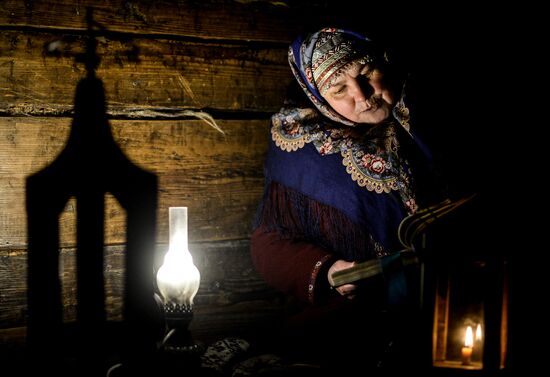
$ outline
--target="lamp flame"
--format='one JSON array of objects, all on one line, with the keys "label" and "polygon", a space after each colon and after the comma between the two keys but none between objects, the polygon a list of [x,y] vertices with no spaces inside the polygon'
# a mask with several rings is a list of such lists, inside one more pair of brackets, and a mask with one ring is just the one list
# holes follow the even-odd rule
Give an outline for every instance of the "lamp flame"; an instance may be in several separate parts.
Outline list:
[{"label": "lamp flame", "polygon": [[169,221],[170,229],[169,248],[166,254],[162,265],[157,273],[157,284],[160,292],[165,302],[186,307],[191,307],[195,296],[198,291],[200,283],[200,272],[194,264],[192,257],[188,249],[187,224],[187,207],[169,207]]}]

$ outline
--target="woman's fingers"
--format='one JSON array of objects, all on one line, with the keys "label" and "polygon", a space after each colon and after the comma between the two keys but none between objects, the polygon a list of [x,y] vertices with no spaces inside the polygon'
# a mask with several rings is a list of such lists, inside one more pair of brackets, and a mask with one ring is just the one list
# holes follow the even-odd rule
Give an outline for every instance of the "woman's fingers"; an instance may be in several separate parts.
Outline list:
[{"label": "woman's fingers", "polygon": [[336,290],[343,296],[351,299],[355,297],[357,286],[353,284],[346,284],[337,288]]}]

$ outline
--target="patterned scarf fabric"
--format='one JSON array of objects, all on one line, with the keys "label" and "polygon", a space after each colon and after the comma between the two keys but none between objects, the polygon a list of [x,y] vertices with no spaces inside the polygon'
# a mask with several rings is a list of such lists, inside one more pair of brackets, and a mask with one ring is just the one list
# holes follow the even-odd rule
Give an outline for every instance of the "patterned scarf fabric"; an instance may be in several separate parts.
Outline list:
[{"label": "patterned scarf fabric", "polygon": [[333,110],[321,96],[339,74],[355,62],[377,65],[384,63],[385,59],[370,40],[355,33],[337,29],[324,29],[305,38],[299,38],[289,47],[289,63],[298,82],[315,108],[284,108],[272,117],[271,142],[265,166],[267,188],[257,222],[288,236],[309,239],[350,260],[363,260],[388,254],[401,248],[397,240],[397,227],[403,217],[417,210],[411,166],[405,158],[405,151],[416,150],[413,154],[427,161],[426,150],[411,131],[409,124],[409,112],[403,95],[394,107],[391,118],[376,126],[360,125],[350,121]]},{"label": "patterned scarf fabric", "polygon": [[355,124],[334,111],[327,103],[322,96],[334,80],[354,62],[359,62],[376,66],[386,62],[384,55],[369,39],[354,32],[331,28],[325,28],[304,38],[299,37],[289,46],[289,64],[294,75],[307,96],[320,112],[329,119],[344,125],[355,126]]}]

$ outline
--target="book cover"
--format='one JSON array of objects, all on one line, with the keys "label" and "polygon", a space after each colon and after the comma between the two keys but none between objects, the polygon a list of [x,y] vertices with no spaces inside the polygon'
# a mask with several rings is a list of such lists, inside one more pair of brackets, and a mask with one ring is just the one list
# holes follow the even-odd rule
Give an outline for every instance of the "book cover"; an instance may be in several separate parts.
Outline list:
[{"label": "book cover", "polygon": [[401,263],[402,267],[418,263],[419,261],[413,245],[419,236],[425,233],[429,225],[444,217],[473,198],[475,195],[454,201],[447,199],[435,205],[418,210],[417,212],[406,217],[402,220],[398,228],[398,239],[405,248],[397,253],[359,263],[348,269],[337,271],[331,275],[333,287],[356,282],[360,280],[370,278],[383,273],[385,267],[392,263]]}]

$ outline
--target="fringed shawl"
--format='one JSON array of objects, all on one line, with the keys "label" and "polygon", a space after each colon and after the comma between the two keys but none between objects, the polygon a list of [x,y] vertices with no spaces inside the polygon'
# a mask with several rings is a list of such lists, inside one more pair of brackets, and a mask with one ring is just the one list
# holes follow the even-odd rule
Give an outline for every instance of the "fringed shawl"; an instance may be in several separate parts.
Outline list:
[{"label": "fringed shawl", "polygon": [[[276,144],[281,144],[276,120],[273,121],[271,139],[265,165],[266,188],[256,221],[257,226],[262,225],[270,230],[275,230],[285,237],[297,237],[320,245],[344,259],[360,261],[389,254],[402,248],[397,239],[397,229],[400,221],[417,207],[412,188],[412,176],[407,162],[394,152],[376,152],[376,143],[369,143],[370,152],[358,142],[350,144],[346,147],[332,145],[333,153],[321,154],[312,139],[320,136],[310,132],[309,140],[295,150],[288,151]],[[327,143],[319,143],[320,148]]]}]

